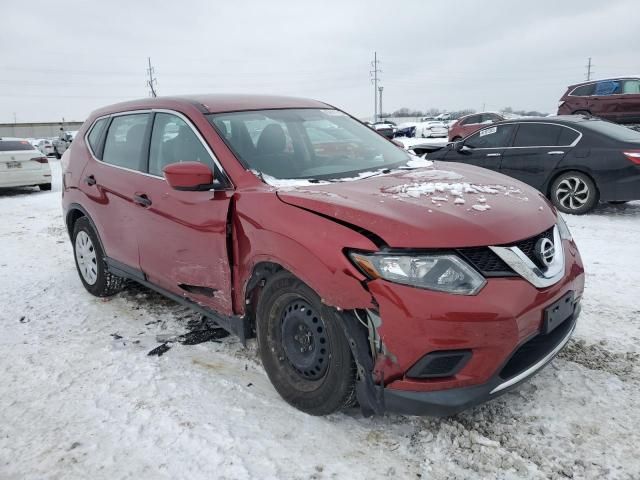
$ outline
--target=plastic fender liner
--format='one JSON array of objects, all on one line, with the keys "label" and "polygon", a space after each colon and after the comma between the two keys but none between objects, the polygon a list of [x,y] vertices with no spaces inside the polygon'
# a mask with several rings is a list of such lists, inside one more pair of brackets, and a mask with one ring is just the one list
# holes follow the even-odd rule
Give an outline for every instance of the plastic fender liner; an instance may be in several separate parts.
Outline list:
[{"label": "plastic fender liner", "polygon": [[376,387],[372,374],[374,365],[373,360],[369,351],[369,341],[365,332],[357,319],[352,312],[342,312],[338,316],[336,310],[331,307],[325,305],[323,308],[323,316],[336,318],[344,333],[348,340],[357,368],[356,393],[357,397],[363,416],[368,417],[378,414],[383,414],[385,410],[384,399],[382,394],[383,389]]}]

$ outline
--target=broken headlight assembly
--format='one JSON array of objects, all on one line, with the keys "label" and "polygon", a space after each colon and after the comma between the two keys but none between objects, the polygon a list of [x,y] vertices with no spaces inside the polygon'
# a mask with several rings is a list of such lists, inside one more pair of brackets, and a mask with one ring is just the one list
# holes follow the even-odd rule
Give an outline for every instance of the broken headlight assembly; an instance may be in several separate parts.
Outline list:
[{"label": "broken headlight assembly", "polygon": [[347,253],[351,260],[365,275],[371,279],[381,278],[391,282],[425,289],[462,295],[476,295],[485,284],[486,280],[482,275],[455,254],[445,253],[440,254],[390,253],[381,252],[369,253],[351,251]]}]

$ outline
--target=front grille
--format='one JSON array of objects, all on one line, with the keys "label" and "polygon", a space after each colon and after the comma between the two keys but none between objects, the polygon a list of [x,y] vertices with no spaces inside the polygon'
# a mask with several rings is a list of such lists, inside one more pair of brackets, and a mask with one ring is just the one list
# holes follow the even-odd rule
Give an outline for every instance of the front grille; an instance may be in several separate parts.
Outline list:
[{"label": "front grille", "polygon": [[[458,249],[458,253],[460,254],[478,270],[487,277],[506,276],[515,276],[517,275],[510,266],[506,263],[488,247],[472,247]],[[533,263],[538,264],[538,260],[535,255],[535,246],[540,238],[549,238],[553,243],[553,227],[535,236],[512,244],[502,246],[513,246],[518,247]]]},{"label": "front grille", "polygon": [[553,242],[554,240],[553,231],[553,227],[538,235],[522,241],[512,245],[517,247],[534,263],[538,264],[539,262],[535,255],[535,246],[540,238],[547,238]]},{"label": "front grille", "polygon": [[490,249],[487,247],[475,247],[473,248],[467,248],[459,249],[458,252],[477,269],[486,276],[512,276],[516,274],[505,262]]}]

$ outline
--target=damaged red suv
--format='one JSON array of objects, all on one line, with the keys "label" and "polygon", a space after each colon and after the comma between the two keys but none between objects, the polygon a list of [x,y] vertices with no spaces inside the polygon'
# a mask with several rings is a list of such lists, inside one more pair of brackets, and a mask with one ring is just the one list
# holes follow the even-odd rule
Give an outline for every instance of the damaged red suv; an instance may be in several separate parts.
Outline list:
[{"label": "damaged red suv", "polygon": [[585,278],[579,252],[564,222],[541,194],[517,180],[469,164],[435,164],[411,155],[345,113],[323,102],[285,97],[214,95],[140,100],[114,105],[92,113],[64,158],[64,214],[80,279],[91,295],[111,296],[134,280],[196,310],[244,340],[256,336],[262,362],[276,390],[290,404],[313,415],[326,414],[358,403],[366,415],[391,411],[413,414],[449,415],[498,396],[540,370],[566,345],[576,325]]}]

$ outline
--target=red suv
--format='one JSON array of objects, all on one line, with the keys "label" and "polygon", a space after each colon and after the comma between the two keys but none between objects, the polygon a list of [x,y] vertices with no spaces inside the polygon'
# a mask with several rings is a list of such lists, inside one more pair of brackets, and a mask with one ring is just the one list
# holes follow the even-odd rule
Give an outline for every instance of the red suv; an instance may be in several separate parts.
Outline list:
[{"label": "red suv", "polygon": [[558,110],[558,115],[581,114],[586,114],[595,116],[618,123],[640,123],[640,78],[616,78],[582,83],[569,86],[566,92],[559,101]]},{"label": "red suv", "polygon": [[584,277],[580,256],[565,224],[542,195],[517,180],[470,165],[443,163],[444,169],[413,156],[342,111],[318,101],[282,97],[215,95],[148,99],[110,106],[90,115],[64,158],[64,214],[80,279],[91,295],[111,296],[124,287],[127,280],[138,282],[196,310],[245,340],[256,335],[262,362],[276,390],[292,405],[311,414],[326,414],[358,402],[365,414],[395,411],[416,414],[448,415],[497,396],[541,369],[562,349],[571,336],[580,308]]},{"label": "red suv", "polygon": [[499,121],[505,120],[505,117],[497,113],[489,112],[482,113],[478,113],[465,116],[458,119],[449,128],[448,137],[449,141],[456,141],[461,140],[481,129],[486,126]]}]

